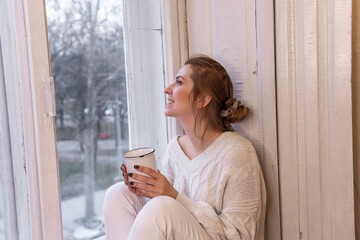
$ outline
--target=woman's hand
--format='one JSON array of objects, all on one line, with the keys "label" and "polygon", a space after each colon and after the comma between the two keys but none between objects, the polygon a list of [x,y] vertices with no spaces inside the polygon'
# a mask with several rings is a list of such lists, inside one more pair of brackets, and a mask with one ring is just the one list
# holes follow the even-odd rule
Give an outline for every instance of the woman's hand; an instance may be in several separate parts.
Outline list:
[{"label": "woman's hand", "polygon": [[145,166],[135,165],[134,167],[139,171],[147,174],[152,177],[143,176],[135,173],[127,173],[126,179],[129,176],[136,180],[140,181],[142,182],[129,182],[129,187],[135,190],[134,193],[140,196],[145,196],[151,198],[158,196],[169,196],[175,199],[178,195],[178,192],[174,189],[165,176],[161,174],[159,170],[157,171]]},{"label": "woman's hand", "polygon": [[127,172],[126,166],[124,163],[121,167],[122,173],[123,171],[124,181],[125,185],[127,185],[129,190],[135,194],[139,196],[147,197],[151,197],[141,193],[140,191],[129,184],[129,180]]}]

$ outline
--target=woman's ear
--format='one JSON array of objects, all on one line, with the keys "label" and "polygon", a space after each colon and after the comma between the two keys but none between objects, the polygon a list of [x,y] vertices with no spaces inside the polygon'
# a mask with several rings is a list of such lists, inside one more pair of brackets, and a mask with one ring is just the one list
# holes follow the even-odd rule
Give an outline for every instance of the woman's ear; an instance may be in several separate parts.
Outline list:
[{"label": "woman's ear", "polygon": [[212,98],[211,96],[207,95],[204,94],[204,95],[198,97],[197,104],[197,108],[202,109],[200,108],[205,108],[210,102]]}]

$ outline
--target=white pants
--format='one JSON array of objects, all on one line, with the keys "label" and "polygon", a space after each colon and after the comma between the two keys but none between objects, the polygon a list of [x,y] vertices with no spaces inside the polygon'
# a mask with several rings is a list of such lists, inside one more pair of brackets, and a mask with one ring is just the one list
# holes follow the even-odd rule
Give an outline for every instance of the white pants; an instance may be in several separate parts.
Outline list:
[{"label": "white pants", "polygon": [[140,197],[130,192],[125,184],[121,182],[110,187],[105,194],[104,207],[105,222],[106,240],[113,240],[127,239],[134,240],[146,240],[171,239],[178,240],[182,239],[186,240],[207,239],[211,239],[207,233],[195,218],[191,215],[187,209],[171,197],[163,196],[154,198],[148,201],[146,198]]}]

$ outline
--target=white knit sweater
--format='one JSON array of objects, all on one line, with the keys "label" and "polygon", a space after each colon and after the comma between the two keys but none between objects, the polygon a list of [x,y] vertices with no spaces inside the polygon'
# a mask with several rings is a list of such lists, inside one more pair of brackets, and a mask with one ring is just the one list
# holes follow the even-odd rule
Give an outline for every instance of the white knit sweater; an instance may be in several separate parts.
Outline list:
[{"label": "white knit sweater", "polygon": [[191,160],[185,155],[178,142],[178,137],[170,141],[167,151],[163,159],[163,173],[178,192],[179,194],[176,200],[186,207],[190,212],[199,222],[213,239],[264,240],[264,229],[266,198],[266,193],[265,186],[261,170],[255,150],[250,142],[235,132],[224,132],[203,152],[198,156]]}]

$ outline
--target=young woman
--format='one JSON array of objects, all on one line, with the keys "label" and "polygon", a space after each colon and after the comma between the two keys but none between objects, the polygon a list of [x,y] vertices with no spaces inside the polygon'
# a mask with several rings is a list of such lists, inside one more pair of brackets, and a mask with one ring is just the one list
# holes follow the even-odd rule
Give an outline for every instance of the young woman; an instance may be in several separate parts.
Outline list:
[{"label": "young woman", "polygon": [[[115,184],[107,190],[104,206],[106,233],[107,240],[124,239],[184,239],[188,240],[199,239],[249,239],[260,240],[264,239],[264,230],[266,193],[264,181],[256,153],[250,142],[235,132],[230,124],[241,121],[249,115],[250,110],[233,97],[233,86],[227,72],[221,64],[206,56],[197,56],[188,60],[178,73],[173,83],[164,90],[168,97],[165,112],[166,116],[174,117],[179,121],[185,132],[184,136],[179,136],[170,141],[162,165],[162,173],[143,166],[135,166],[138,170],[148,174],[152,177],[146,177],[127,171],[124,164],[121,168],[124,175],[124,183]],[[128,182],[128,176],[142,182]]]}]

